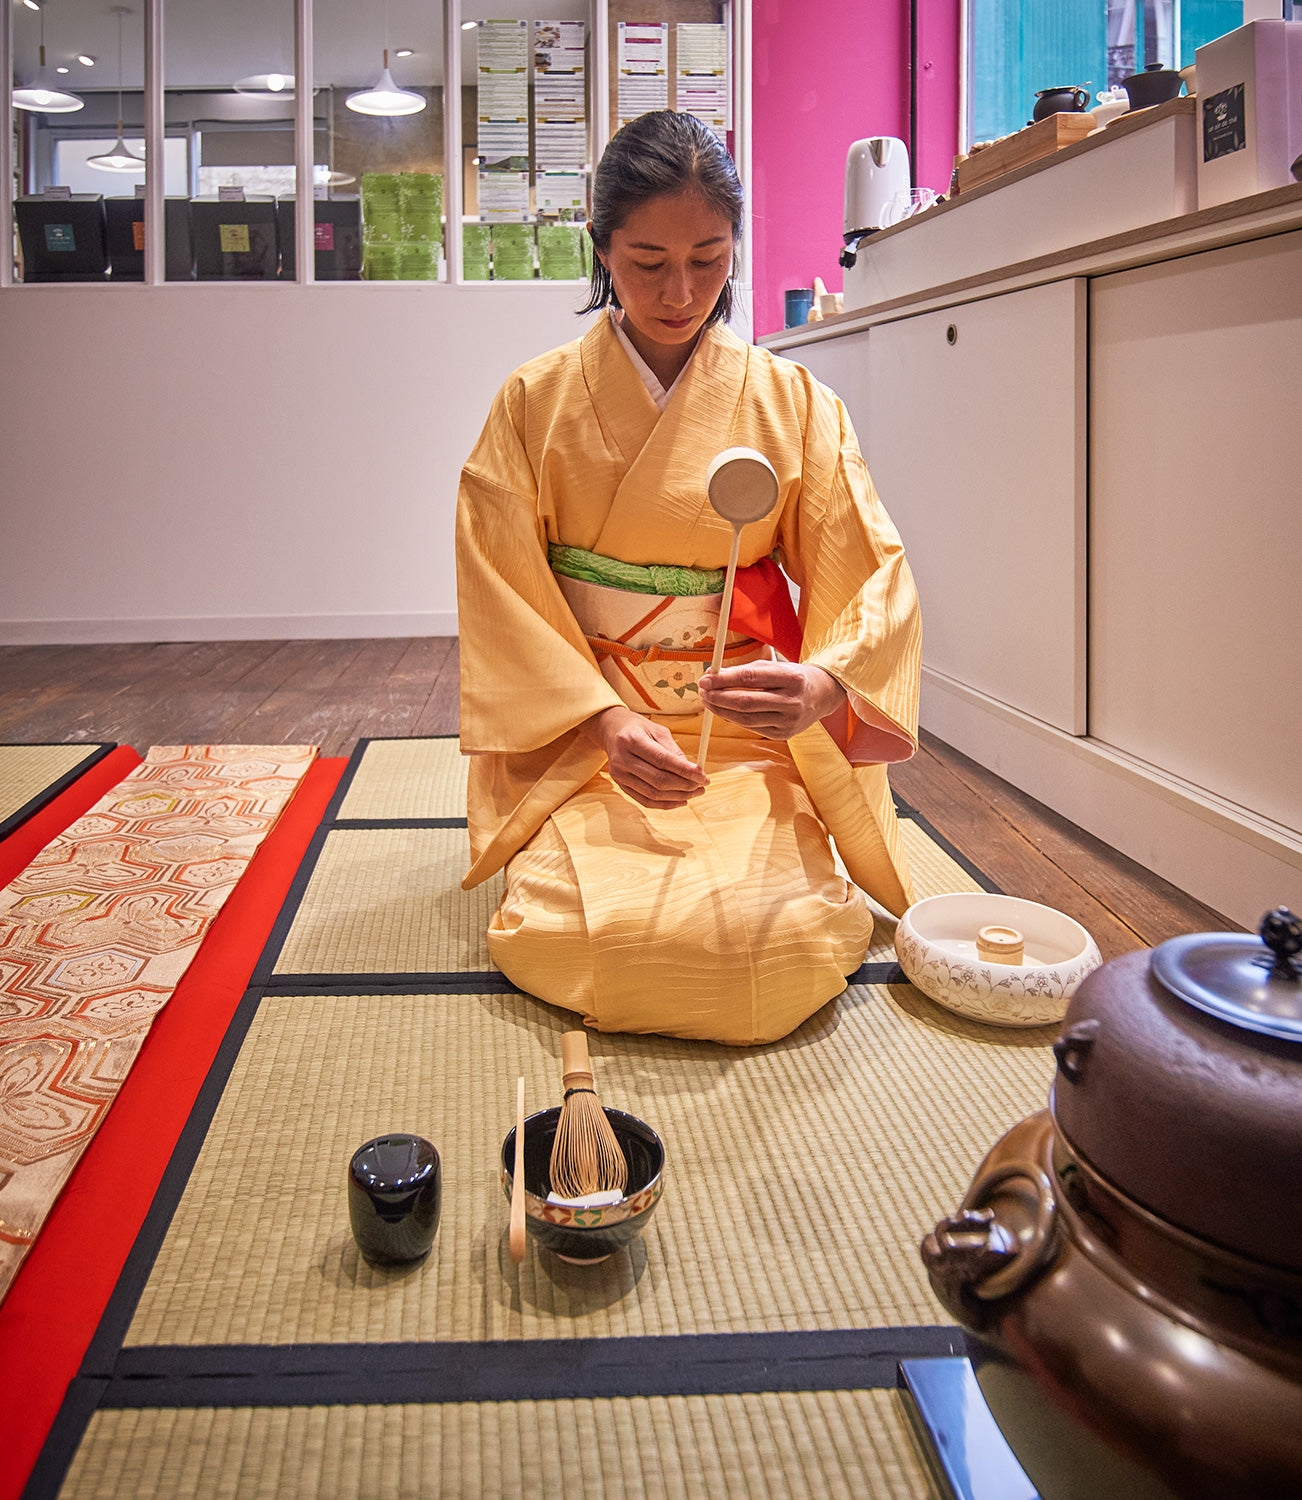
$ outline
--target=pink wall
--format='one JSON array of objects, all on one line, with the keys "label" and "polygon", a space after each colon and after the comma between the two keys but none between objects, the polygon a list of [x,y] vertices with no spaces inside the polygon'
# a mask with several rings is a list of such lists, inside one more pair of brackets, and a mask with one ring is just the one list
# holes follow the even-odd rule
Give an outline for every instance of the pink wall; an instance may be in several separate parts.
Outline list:
[{"label": "pink wall", "polygon": [[[910,92],[909,0],[753,0],[752,202],[756,337],[782,328],[784,289],[809,286],[820,275],[829,291],[840,290],[845,152],[856,138],[890,134],[908,141]],[[959,0],[918,0],[918,147],[915,179],[919,185],[946,192],[957,144]]]}]

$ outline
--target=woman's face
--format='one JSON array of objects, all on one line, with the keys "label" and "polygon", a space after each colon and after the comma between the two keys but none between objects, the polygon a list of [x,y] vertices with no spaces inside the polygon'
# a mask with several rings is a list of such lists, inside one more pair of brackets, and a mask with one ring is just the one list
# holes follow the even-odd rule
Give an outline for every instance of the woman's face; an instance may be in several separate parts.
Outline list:
[{"label": "woman's face", "polygon": [[733,244],[729,218],[693,193],[657,196],[629,214],[623,225],[612,232],[608,252],[597,254],[609,272],[625,317],[622,327],[645,358],[641,340],[660,346],[690,346],[711,314],[731,271]]}]

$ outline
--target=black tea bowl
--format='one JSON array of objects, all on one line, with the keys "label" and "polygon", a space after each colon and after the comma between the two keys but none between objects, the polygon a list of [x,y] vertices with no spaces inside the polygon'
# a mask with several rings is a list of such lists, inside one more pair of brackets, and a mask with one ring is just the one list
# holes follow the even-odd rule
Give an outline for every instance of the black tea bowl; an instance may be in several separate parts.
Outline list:
[{"label": "black tea bowl", "polygon": [[[664,1146],[655,1131],[642,1120],[614,1108],[604,1109],[629,1166],[625,1196],[619,1203],[593,1208],[579,1208],[549,1203],[551,1153],[562,1108],[554,1106],[527,1117],[524,1130],[524,1170],[526,1230],[538,1243],[572,1264],[598,1263],[633,1241],[643,1231],[661,1195],[663,1184]],[[501,1179],[508,1200],[511,1194],[516,1129],[512,1128],[504,1140],[501,1153]]]},{"label": "black tea bowl", "polygon": [[365,1259],[377,1265],[399,1264],[419,1260],[429,1252],[438,1227],[441,1209],[441,1162],[435,1147],[420,1136],[392,1132],[364,1143],[351,1158],[348,1182],[349,1213],[353,1234]]}]

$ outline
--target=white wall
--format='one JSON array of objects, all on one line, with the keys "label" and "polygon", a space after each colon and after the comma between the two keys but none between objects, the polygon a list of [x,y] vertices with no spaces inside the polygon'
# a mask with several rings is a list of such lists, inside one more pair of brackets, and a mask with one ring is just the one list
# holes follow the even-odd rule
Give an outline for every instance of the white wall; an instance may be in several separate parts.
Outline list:
[{"label": "white wall", "polygon": [[453,518],[458,475],[500,382],[522,361],[579,335],[588,322],[573,315],[586,290],[577,285],[352,284],[313,285],[25,286],[0,291],[0,643],[41,643],[456,634]]}]

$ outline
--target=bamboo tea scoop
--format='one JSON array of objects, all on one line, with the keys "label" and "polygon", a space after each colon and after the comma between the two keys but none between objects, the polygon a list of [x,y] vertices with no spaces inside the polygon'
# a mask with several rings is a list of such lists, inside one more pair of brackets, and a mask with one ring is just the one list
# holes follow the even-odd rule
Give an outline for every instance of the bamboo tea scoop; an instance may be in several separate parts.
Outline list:
[{"label": "bamboo tea scoop", "polygon": [[[722,665],[743,526],[768,516],[777,502],[779,487],[774,467],[760,452],[747,447],[733,447],[719,453],[708,468],[706,479],[707,491],[713,510],[734,527],[712,657],[709,672],[717,672]],[[697,763],[704,771],[713,718],[707,707],[703,712]]]},{"label": "bamboo tea scoop", "polygon": [[524,1077],[520,1075],[517,1086],[516,1129],[514,1145],[512,1190],[510,1204],[509,1235],[509,1250],[512,1261],[518,1264],[524,1259],[526,1242],[524,1171],[523,1157],[525,1082]]}]

